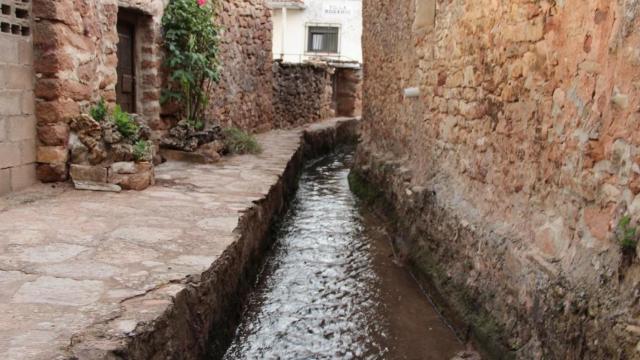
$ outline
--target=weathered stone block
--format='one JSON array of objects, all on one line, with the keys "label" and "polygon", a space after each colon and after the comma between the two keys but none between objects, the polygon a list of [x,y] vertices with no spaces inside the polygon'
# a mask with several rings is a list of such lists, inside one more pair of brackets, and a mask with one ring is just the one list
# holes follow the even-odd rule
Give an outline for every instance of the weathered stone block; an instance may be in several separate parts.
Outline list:
[{"label": "weathered stone block", "polygon": [[96,43],[83,33],[81,34],[76,33],[63,23],[46,21],[41,21],[34,24],[33,41],[36,48],[42,51],[48,51],[54,49],[60,49],[66,46],[70,46],[76,49],[77,51],[91,54],[96,52]]},{"label": "weathered stone block", "polygon": [[155,179],[153,167],[151,164],[140,163],[138,166],[138,172],[131,174],[118,174],[114,172],[110,172],[108,181],[109,183],[118,185],[125,190],[133,190],[140,191],[145,189],[155,183]]},{"label": "weathered stone block", "polygon": [[50,164],[62,164],[67,162],[69,154],[69,152],[67,148],[63,146],[40,146],[37,151],[37,162],[41,163]]},{"label": "weathered stone block", "polygon": [[108,192],[119,192],[123,189],[119,186],[114,184],[102,183],[87,181],[78,181],[74,180],[74,187],[79,190],[99,191]]},{"label": "weathered stone block", "polygon": [[73,71],[75,66],[72,56],[62,50],[56,50],[43,53],[39,56],[38,60],[34,62],[34,72],[46,76],[54,76],[60,72],[65,71]]},{"label": "weathered stone block", "polygon": [[203,155],[208,163],[214,163],[220,161],[221,155],[225,149],[225,145],[221,140],[217,140],[207,144],[202,145],[201,147],[197,149],[197,153]]},{"label": "weathered stone block", "polygon": [[64,122],[68,121],[71,117],[76,116],[80,113],[80,108],[77,102],[70,100],[64,100],[51,101],[37,101],[36,104],[35,111],[38,123],[49,123]]},{"label": "weathered stone block", "polygon": [[74,181],[88,181],[102,183],[106,183],[108,179],[108,170],[106,167],[98,165],[97,166],[72,164],[70,168],[70,175]]},{"label": "weathered stone block", "polygon": [[41,181],[46,183],[49,182],[57,182],[66,181],[68,176],[67,167],[67,163],[57,164],[37,164],[36,171],[37,178]]},{"label": "weathered stone block", "polygon": [[135,162],[116,162],[111,165],[110,170],[116,174],[133,174],[137,172],[138,170],[137,166]]},{"label": "weathered stone block", "polygon": [[33,16],[45,20],[51,20],[64,23],[70,26],[74,31],[79,32],[82,28],[82,18],[79,12],[75,11],[74,5],[72,1],[46,1],[34,1],[32,7]]},{"label": "weathered stone block", "polygon": [[71,80],[51,79],[41,79],[37,81],[34,91],[36,97],[46,100],[55,100],[61,98],[69,98],[78,101],[86,101],[90,100],[92,90],[86,85],[76,81]]},{"label": "weathered stone block", "polygon": [[38,137],[41,143],[48,146],[64,146],[68,143],[69,137],[69,126],[65,123],[56,123],[52,124],[46,124],[38,126],[37,131]]}]

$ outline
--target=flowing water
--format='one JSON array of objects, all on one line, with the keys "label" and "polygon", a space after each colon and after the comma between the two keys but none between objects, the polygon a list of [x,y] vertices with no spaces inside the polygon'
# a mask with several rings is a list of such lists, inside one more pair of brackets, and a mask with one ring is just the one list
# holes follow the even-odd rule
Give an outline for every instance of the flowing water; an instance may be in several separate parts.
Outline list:
[{"label": "flowing water", "polygon": [[360,206],[349,189],[347,178],[353,151],[347,149],[324,157],[309,164],[301,177],[299,189],[290,209],[275,231],[275,244],[261,274],[234,339],[224,358],[228,360],[243,359],[429,359],[446,360],[464,348],[432,307],[409,273],[395,262],[382,221]]}]

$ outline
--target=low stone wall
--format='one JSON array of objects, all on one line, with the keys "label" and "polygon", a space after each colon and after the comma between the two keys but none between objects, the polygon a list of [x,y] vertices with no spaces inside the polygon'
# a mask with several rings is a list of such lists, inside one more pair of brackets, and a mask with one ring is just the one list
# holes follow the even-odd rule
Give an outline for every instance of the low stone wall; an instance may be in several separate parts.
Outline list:
[{"label": "low stone wall", "polygon": [[361,69],[341,68],[336,68],[336,88],[335,92],[336,106],[336,116],[357,116],[361,114],[362,110],[362,78],[363,74]]},{"label": "low stone wall", "polygon": [[[271,187],[267,195],[245,211],[234,231],[236,239],[215,262],[212,267],[200,275],[191,277],[180,283],[180,292],[171,293],[169,284],[162,288],[152,289],[143,295],[122,301],[126,313],[118,315],[122,320],[131,317],[148,320],[137,324],[134,331],[127,334],[115,335],[117,331],[110,330],[113,324],[97,324],[90,329],[75,336],[69,349],[70,358],[149,359],[188,359],[219,358],[225,350],[242,313],[243,300],[251,289],[265,253],[269,246],[269,230],[274,220],[286,210],[288,201],[296,189],[298,176],[306,159],[319,155],[344,142],[353,142],[357,140],[358,120],[346,118],[315,125],[304,132],[297,150],[293,152],[284,172]],[[146,315],[139,315],[139,309],[145,306],[155,308]],[[151,316],[157,307],[166,308],[159,317]]]},{"label": "low stone wall", "polygon": [[336,113],[332,107],[333,92],[332,75],[335,70],[325,65],[305,63],[299,64],[276,62],[273,65],[274,82],[273,91],[274,123],[276,127],[281,128],[293,127],[327,118],[333,117]]}]

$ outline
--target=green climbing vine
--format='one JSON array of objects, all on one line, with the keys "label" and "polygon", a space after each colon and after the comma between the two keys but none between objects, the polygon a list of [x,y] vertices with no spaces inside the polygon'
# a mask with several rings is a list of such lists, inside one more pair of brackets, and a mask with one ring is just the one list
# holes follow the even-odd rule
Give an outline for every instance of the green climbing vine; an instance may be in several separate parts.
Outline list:
[{"label": "green climbing vine", "polygon": [[182,118],[186,120],[194,127],[203,124],[204,114],[208,103],[211,89],[219,80],[220,65],[219,60],[219,39],[220,27],[215,23],[216,11],[216,0],[171,0],[165,11],[162,21],[164,40],[164,45],[166,52],[165,66],[169,71],[168,75],[169,87],[163,90],[162,102],[174,102],[180,105]]}]

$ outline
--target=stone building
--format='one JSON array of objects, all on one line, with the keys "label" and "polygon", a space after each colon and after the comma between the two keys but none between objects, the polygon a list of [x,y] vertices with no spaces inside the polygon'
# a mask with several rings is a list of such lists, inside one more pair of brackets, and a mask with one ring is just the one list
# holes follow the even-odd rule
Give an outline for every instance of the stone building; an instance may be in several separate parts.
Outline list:
[{"label": "stone building", "polygon": [[402,244],[414,265],[432,274],[435,283],[484,343],[492,343],[518,358],[615,359],[639,358],[640,344],[640,308],[637,301],[640,268],[633,242],[625,244],[625,216],[637,225],[640,215],[640,8],[638,1],[569,0],[565,1],[419,0],[370,0],[364,2],[364,144],[359,155],[360,170],[374,181],[384,182],[407,231]]},{"label": "stone building", "polygon": [[[67,177],[68,144],[69,130],[67,119],[83,111],[101,98],[120,104],[125,111],[141,115],[153,130],[160,133],[169,129],[172,124],[170,117],[166,117],[160,104],[162,80],[162,49],[160,21],[167,1],[163,0],[35,0],[33,4],[34,27],[33,38],[35,53],[35,111],[38,123],[37,175],[42,181],[64,181]],[[268,11],[259,0],[245,0],[241,1],[221,0],[218,9],[219,22],[225,30],[222,37],[221,54],[224,69],[220,84],[212,95],[211,116],[229,125],[233,124],[249,129],[268,128],[272,117],[271,90],[271,62],[270,23]]]},{"label": "stone building", "polygon": [[343,62],[362,63],[362,48],[361,44],[362,30],[362,0],[301,0],[293,1],[271,0],[267,3],[273,10],[272,14],[273,22],[273,57],[288,63],[301,63],[305,61],[320,58]]},{"label": "stone building", "polygon": [[[361,114],[362,92],[362,0],[297,0],[293,1],[269,0],[267,4],[271,10],[273,23],[273,56],[277,63],[282,65],[274,68],[276,84],[280,90],[286,87],[287,91],[276,91],[275,107],[281,123],[295,124],[301,122],[307,116],[316,119],[332,114],[340,116],[352,116]],[[324,89],[319,92],[299,85],[295,93],[291,91],[297,85],[281,82],[296,78],[293,82],[314,84],[327,83],[326,87],[311,86],[317,89]],[[301,102],[305,105],[321,109],[317,111],[295,108]],[[314,93],[319,94],[316,102],[303,99]],[[325,69],[325,81],[317,76],[322,73],[321,69]],[[283,97],[289,91],[292,95]]]}]

